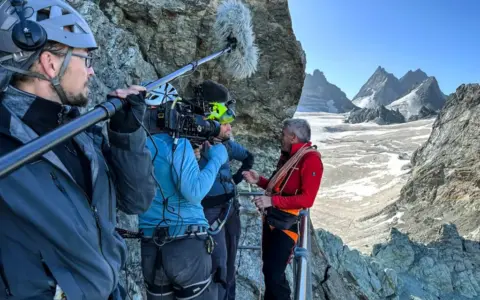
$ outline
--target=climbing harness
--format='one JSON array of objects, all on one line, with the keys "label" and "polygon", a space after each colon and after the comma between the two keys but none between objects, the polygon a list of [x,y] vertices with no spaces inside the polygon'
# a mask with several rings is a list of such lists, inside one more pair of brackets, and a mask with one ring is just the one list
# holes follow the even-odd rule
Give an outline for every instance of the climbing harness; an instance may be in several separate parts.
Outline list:
[{"label": "climbing harness", "polygon": [[[228,205],[226,209],[222,211],[217,219],[212,223],[207,231],[210,235],[217,235],[222,229],[228,219],[230,215],[231,208],[233,205],[234,201],[236,201],[234,197],[228,201]],[[225,214],[222,213],[225,212]]]},{"label": "climbing harness", "polygon": [[212,236],[210,234],[206,240],[206,249],[208,254],[212,254],[215,247],[215,243]]},{"label": "climbing harness", "polygon": [[[156,228],[151,238],[152,238],[157,246],[157,252],[155,262],[155,269],[160,269],[162,265],[161,247],[167,243],[175,240],[179,240],[189,238],[196,238],[205,242],[206,251],[209,255],[213,252],[215,243],[212,237],[207,232],[207,226],[189,225],[183,235],[168,236],[168,227],[162,227]],[[174,294],[176,299],[183,300],[193,299],[202,293],[211,284],[214,273],[205,280],[188,286],[181,286],[171,283],[164,285],[149,284],[146,280],[145,283],[147,293],[157,297],[169,296],[169,295]],[[202,236],[206,236],[206,238],[201,238]]]},{"label": "climbing harness", "polygon": [[[207,239],[208,237],[207,226],[192,225],[188,225],[184,233],[173,236],[169,235],[169,227],[157,227],[155,228],[151,238],[156,245],[160,248],[161,247],[168,243],[178,240],[190,238],[194,238],[206,240],[200,237],[207,235]],[[143,237],[145,238],[149,238],[151,237]]]}]

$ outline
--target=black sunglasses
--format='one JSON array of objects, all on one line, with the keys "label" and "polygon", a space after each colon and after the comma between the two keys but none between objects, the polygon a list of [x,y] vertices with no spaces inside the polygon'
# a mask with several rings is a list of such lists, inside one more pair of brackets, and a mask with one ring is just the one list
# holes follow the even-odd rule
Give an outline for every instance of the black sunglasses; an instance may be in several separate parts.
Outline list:
[{"label": "black sunglasses", "polygon": [[75,53],[72,52],[71,56],[76,56],[82,58],[86,59],[85,60],[85,66],[88,68],[92,67],[93,59],[93,57],[89,55],[87,55]]}]

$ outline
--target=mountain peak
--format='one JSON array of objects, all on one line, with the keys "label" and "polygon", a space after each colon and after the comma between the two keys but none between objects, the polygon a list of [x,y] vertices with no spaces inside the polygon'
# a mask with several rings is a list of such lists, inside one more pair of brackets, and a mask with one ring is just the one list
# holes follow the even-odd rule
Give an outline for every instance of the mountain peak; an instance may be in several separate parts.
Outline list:
[{"label": "mountain peak", "polygon": [[375,71],[374,73],[387,73],[385,69],[384,67],[383,69],[383,67],[379,65]]},{"label": "mountain peak", "polygon": [[391,103],[400,96],[401,93],[399,81],[393,74],[389,73],[382,67],[378,66],[374,73],[362,87],[352,101],[356,105],[362,108],[366,107],[369,108],[374,108],[380,105],[387,105]]},{"label": "mountain peak", "polygon": [[403,94],[409,93],[412,90],[421,84],[421,83],[429,78],[427,74],[420,69],[418,69],[414,71],[409,70],[404,76],[400,78],[400,82],[402,90],[403,90]]},{"label": "mountain peak", "polygon": [[419,68],[414,71],[416,73],[426,73],[424,71]]},{"label": "mountain peak", "polygon": [[433,111],[437,111],[442,108],[445,102],[445,98],[439,87],[437,80],[434,76],[429,76],[415,87],[410,90],[407,94],[393,102],[392,104],[387,107],[390,109],[399,109],[400,111],[407,119],[413,116],[420,114],[421,108],[424,107]]},{"label": "mountain peak", "polygon": [[385,78],[389,80],[398,81],[398,80],[394,74],[390,73],[384,68],[382,66],[378,66],[374,73],[373,74],[370,78],[370,79],[375,78]]},{"label": "mountain peak", "polygon": [[324,81],[326,82],[327,80],[323,72],[317,69],[314,70],[312,75],[315,81]]},{"label": "mountain peak", "polygon": [[414,71],[410,70],[401,78],[404,78],[406,76],[414,76],[423,77],[425,80],[428,76],[424,71],[419,68]]},{"label": "mountain peak", "polygon": [[430,84],[435,83],[433,84],[438,84],[438,82],[434,76],[430,76],[425,80],[426,82],[426,83]]},{"label": "mountain peak", "polygon": [[312,75],[307,73],[305,79],[299,104],[296,111],[322,111],[334,113],[341,113],[349,111],[355,107],[340,88],[328,82],[323,72],[315,68]]}]

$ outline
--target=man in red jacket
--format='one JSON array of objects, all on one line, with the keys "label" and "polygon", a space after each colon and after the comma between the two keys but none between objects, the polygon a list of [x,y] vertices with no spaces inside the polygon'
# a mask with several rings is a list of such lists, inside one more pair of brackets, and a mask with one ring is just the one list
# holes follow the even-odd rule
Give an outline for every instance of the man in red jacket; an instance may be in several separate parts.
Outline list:
[{"label": "man in red jacket", "polygon": [[277,300],[290,299],[291,291],[285,273],[291,255],[298,238],[297,220],[300,210],[310,208],[313,204],[318,191],[323,173],[323,166],[320,154],[310,141],[311,135],[311,130],[307,121],[302,119],[289,119],[284,122],[281,137],[281,155],[276,170],[270,179],[266,179],[253,170],[243,172],[245,180],[251,184],[256,184],[265,190],[265,195],[256,197],[254,201],[256,206],[265,213],[263,219],[262,248],[263,272],[265,280],[265,300],[273,299]]}]

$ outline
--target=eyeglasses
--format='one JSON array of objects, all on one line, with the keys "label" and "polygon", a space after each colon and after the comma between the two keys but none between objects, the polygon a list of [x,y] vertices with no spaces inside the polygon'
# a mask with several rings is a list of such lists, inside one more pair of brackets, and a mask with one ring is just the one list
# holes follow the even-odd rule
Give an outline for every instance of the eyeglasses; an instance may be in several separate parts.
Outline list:
[{"label": "eyeglasses", "polygon": [[85,60],[85,64],[86,68],[91,68],[92,66],[93,61],[93,57],[89,55],[80,54],[76,53],[73,53],[70,55],[78,57],[86,59]]}]

